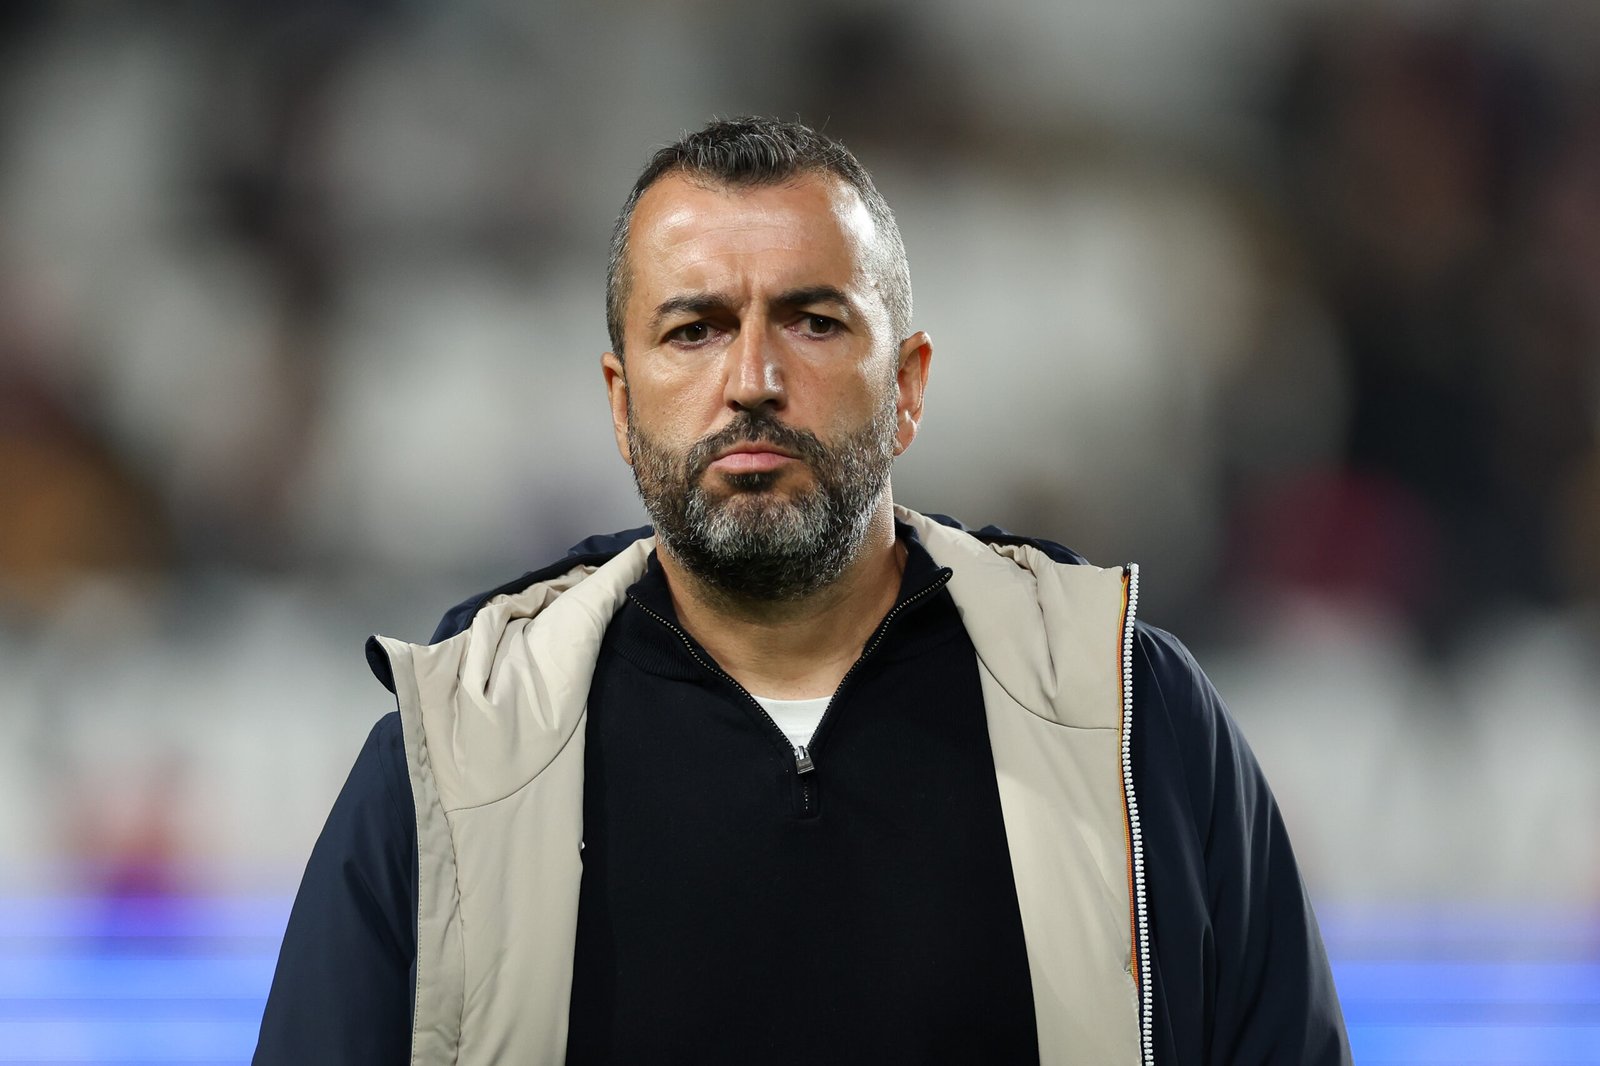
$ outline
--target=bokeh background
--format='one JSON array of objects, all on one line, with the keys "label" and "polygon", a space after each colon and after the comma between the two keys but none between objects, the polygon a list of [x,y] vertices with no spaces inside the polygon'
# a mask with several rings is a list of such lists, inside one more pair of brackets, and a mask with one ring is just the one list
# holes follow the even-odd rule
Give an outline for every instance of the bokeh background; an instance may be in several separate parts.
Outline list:
[{"label": "bokeh background", "polygon": [[644,521],[610,437],[599,368],[605,242],[615,212],[648,152],[716,114],[772,113],[821,125],[857,150],[898,212],[912,260],[918,322],[937,343],[927,421],[894,478],[903,503],[1068,542],[1100,563],[1141,562],[1145,617],[1182,635],[1214,676],[1274,781],[1323,921],[1360,1063],[1600,1063],[1600,128],[1600,5],[1588,0],[1487,3],[1240,0],[738,3],[729,0],[73,2],[10,0],[0,8],[0,1062],[242,1062],[249,1056],[285,916],[306,855],[368,727],[391,706],[360,654],[370,631],[424,640],[444,607],[556,557],[575,539]]}]

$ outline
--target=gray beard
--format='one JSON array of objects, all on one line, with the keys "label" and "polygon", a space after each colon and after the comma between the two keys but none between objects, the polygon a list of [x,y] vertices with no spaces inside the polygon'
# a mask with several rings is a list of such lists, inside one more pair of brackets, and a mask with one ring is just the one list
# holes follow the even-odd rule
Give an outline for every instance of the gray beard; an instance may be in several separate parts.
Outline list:
[{"label": "gray beard", "polygon": [[[693,575],[714,592],[740,602],[782,602],[803,599],[836,581],[859,555],[887,485],[894,454],[895,410],[892,393],[874,417],[834,446],[825,445],[811,432],[788,427],[765,413],[745,412],[720,431],[696,442],[686,454],[676,455],[640,431],[630,409],[628,433],[636,485],[662,545]],[[772,491],[779,474],[755,473],[725,476],[730,492],[716,497],[706,490],[704,474],[719,452],[741,442],[767,442],[792,452],[809,466],[815,485],[790,499]]]}]

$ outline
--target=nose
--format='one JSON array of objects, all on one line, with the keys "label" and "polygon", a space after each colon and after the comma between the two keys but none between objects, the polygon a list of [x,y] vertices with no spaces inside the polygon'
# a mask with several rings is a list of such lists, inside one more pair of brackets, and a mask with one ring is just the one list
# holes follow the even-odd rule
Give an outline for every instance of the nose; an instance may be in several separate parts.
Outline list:
[{"label": "nose", "polygon": [[764,406],[779,410],[785,405],[781,346],[761,323],[748,323],[728,346],[725,355],[725,401],[731,409],[752,410]]}]

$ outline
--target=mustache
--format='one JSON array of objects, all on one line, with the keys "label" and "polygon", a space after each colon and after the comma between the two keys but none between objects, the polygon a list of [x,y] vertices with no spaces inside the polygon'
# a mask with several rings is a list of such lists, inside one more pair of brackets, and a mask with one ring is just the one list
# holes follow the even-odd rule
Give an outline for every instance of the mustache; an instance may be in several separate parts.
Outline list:
[{"label": "mustache", "polygon": [[738,415],[722,429],[697,441],[689,450],[685,464],[688,472],[694,479],[702,475],[719,453],[735,445],[745,443],[766,443],[788,450],[806,462],[814,464],[820,458],[825,457],[826,450],[817,436],[811,432],[785,425],[770,414],[747,411]]}]

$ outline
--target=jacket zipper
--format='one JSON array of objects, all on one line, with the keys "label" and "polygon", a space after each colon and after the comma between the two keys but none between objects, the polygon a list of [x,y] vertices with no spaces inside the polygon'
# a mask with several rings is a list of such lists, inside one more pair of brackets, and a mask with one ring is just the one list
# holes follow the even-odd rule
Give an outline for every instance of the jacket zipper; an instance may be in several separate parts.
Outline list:
[{"label": "jacket zipper", "polygon": [[1133,700],[1133,658],[1136,616],[1139,594],[1139,570],[1137,564],[1126,565],[1126,601],[1121,638],[1122,710],[1121,752],[1123,784],[1129,834],[1133,920],[1136,960],[1138,974],[1137,987],[1139,1005],[1141,1066],[1154,1066],[1153,1021],[1153,976],[1150,969],[1148,910],[1141,824],[1134,784],[1132,756]]},{"label": "jacket zipper", "polygon": [[767,711],[736,679],[698,652],[693,642],[681,627],[646,606],[630,593],[629,599],[646,614],[676,634],[692,658],[709,671],[732,685],[792,751],[801,792],[801,813],[809,817],[813,807],[813,791],[808,776],[815,771],[816,765],[811,749],[831,715],[842,691],[864,662],[880,644],[888,628],[899,614],[912,605],[944,587],[952,573],[947,567],[929,585],[900,601],[885,615],[861,654],[842,679],[813,732],[813,745],[792,745],[787,736]]}]

